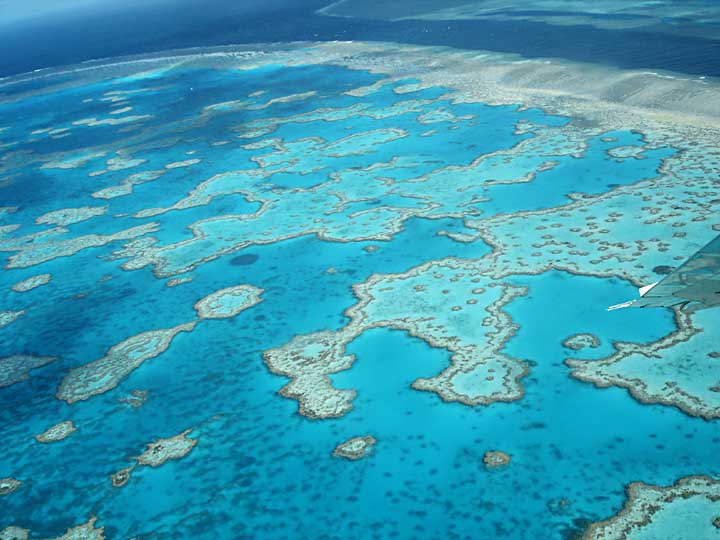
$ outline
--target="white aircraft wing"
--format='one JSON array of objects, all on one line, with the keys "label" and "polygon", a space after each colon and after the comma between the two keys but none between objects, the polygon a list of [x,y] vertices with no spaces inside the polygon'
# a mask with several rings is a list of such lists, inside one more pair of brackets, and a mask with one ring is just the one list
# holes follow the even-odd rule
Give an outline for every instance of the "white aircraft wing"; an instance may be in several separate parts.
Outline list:
[{"label": "white aircraft wing", "polygon": [[669,307],[678,306],[682,308],[691,303],[698,309],[720,306],[720,235],[693,255],[684,263],[658,282],[639,289],[640,298],[609,307],[608,311],[626,307]]}]

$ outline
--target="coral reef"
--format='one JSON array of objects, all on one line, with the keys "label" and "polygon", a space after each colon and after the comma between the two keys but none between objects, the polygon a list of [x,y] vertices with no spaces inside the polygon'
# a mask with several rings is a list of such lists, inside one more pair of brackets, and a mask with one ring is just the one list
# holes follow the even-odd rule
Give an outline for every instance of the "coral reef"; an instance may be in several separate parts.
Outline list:
[{"label": "coral reef", "polygon": [[343,458],[354,461],[367,457],[374,449],[377,442],[375,438],[371,436],[359,436],[350,439],[342,443],[337,445],[333,451],[334,456]]},{"label": "coral reef", "polygon": [[0,531],[0,540],[28,540],[30,530],[14,526],[10,526]]},{"label": "coral reef", "polygon": [[108,207],[104,206],[95,207],[85,206],[86,207],[70,208],[56,210],[46,213],[36,218],[35,223],[40,224],[53,225],[63,227],[88,220],[94,217],[103,215],[107,213]]},{"label": "coral reef", "polygon": [[10,325],[18,319],[25,314],[25,310],[5,310],[0,312],[0,328]]},{"label": "coral reef", "polygon": [[177,278],[172,278],[167,281],[166,282],[166,286],[169,287],[174,287],[182,284],[191,282],[193,280],[192,276],[185,276]]},{"label": "coral reef", "polygon": [[76,429],[72,421],[64,421],[50,427],[44,432],[35,436],[36,440],[41,443],[47,443],[60,441],[70,436]]},{"label": "coral reef", "polygon": [[141,390],[135,389],[131,391],[129,396],[122,397],[118,399],[118,402],[126,404],[135,409],[140,408],[147,400],[149,392],[146,390]]},{"label": "coral reef", "polygon": [[243,311],[256,305],[262,301],[261,295],[264,291],[262,289],[249,285],[238,285],[219,290],[203,298],[195,304],[195,309],[200,319],[221,319],[234,317]]},{"label": "coral reef", "polygon": [[496,468],[503,467],[509,464],[512,458],[506,453],[501,451],[487,451],[483,457],[483,462],[487,468]]},{"label": "coral reef", "polygon": [[311,418],[326,418],[342,416],[351,409],[355,391],[334,389],[328,375],[351,368],[355,357],[345,354],[346,346],[362,333],[372,328],[384,327],[403,330],[435,347],[447,350],[451,355],[451,365],[433,378],[413,381],[413,389],[436,392],[444,401],[456,401],[470,405],[517,400],[524,394],[519,380],[527,374],[526,364],[501,352],[505,344],[515,333],[517,327],[501,308],[526,291],[522,288],[486,278],[479,266],[471,262],[445,260],[428,263],[400,275],[375,275],[365,282],[353,287],[359,303],[345,311],[351,322],[337,332],[321,332],[297,337],[281,347],[264,352],[265,363],[275,373],[293,379],[281,391],[282,396],[299,400],[300,413]]},{"label": "coral reef", "polygon": [[[136,238],[154,232],[159,228],[157,223],[148,223],[111,234],[104,235],[92,234],[66,239],[50,240],[45,242],[31,243],[29,238],[15,239],[12,243],[4,244],[0,240],[0,251],[18,251],[9,257],[6,268],[27,268],[62,257],[72,256],[82,250],[95,247],[100,247],[115,241]],[[61,229],[52,229],[49,233],[52,237],[60,235],[67,231]]]},{"label": "coral reef", "polygon": [[8,357],[0,358],[0,388],[18,383],[29,379],[31,370],[39,368],[56,360],[56,357],[40,357],[28,355],[15,355]]},{"label": "coral reef", "polygon": [[659,403],[676,407],[689,414],[709,419],[720,418],[720,394],[716,388],[720,379],[720,366],[715,355],[719,348],[715,330],[720,326],[720,309],[692,312],[676,312],[677,331],[654,342],[647,344],[615,342],[615,352],[607,357],[593,362],[571,359],[565,361],[572,370],[572,376],[600,387],[616,386],[627,388],[635,398],[646,403]]},{"label": "coral reef", "polygon": [[118,488],[124,486],[129,481],[134,470],[139,467],[145,466],[158,467],[170,460],[177,460],[186,456],[196,445],[198,441],[197,439],[188,438],[187,435],[192,432],[192,429],[187,429],[181,433],[172,437],[166,438],[160,438],[154,442],[147,444],[147,449],[139,456],[132,458],[136,463],[126,468],[122,469],[111,475],[111,481],[113,486]]},{"label": "coral reef", "polygon": [[627,489],[628,500],[621,512],[608,520],[592,524],[583,536],[583,540],[628,540],[632,538],[650,538],[658,540],[694,540],[714,538],[719,534],[715,522],[718,515],[718,501],[720,501],[720,482],[704,476],[693,476],[678,480],[675,484],[667,487],[654,486],[638,482],[630,484]]},{"label": "coral reef", "polygon": [[596,348],[600,346],[600,340],[596,335],[584,333],[582,334],[575,334],[563,340],[562,345],[567,348],[576,351],[588,348]]},{"label": "coral reef", "polygon": [[46,273],[33,276],[22,281],[18,282],[12,286],[12,290],[16,292],[26,292],[46,284],[49,283],[52,277],[51,274]]},{"label": "coral reef", "polygon": [[73,369],[64,377],[56,394],[57,398],[72,403],[85,400],[113,389],[126,377],[143,363],[163,353],[170,345],[177,334],[192,331],[196,324],[196,320],[170,328],[161,330],[147,331],[131,337],[112,347],[105,356],[95,361]]},{"label": "coral reef", "polygon": [[63,535],[52,540],[105,540],[104,531],[104,527],[94,527],[97,520],[97,517],[92,517],[88,522],[68,529]]},{"label": "coral reef", "polygon": [[5,496],[10,494],[17,490],[21,486],[21,481],[17,480],[13,478],[2,478],[0,481],[0,496]]},{"label": "coral reef", "polygon": [[189,429],[173,437],[158,440],[147,445],[147,449],[141,455],[136,458],[138,465],[144,466],[157,467],[169,460],[175,460],[180,459],[188,454],[197,444],[198,440],[189,438],[186,436],[193,431]]}]

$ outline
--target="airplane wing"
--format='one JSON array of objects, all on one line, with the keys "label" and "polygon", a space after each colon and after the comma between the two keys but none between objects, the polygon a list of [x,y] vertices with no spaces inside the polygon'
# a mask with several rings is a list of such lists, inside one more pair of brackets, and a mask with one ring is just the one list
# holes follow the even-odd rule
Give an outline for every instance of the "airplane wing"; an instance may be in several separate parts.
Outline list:
[{"label": "airplane wing", "polygon": [[628,307],[669,307],[678,306],[682,308],[689,304],[693,304],[699,309],[720,306],[720,236],[718,236],[659,282],[640,288],[640,298],[609,307],[608,311]]}]

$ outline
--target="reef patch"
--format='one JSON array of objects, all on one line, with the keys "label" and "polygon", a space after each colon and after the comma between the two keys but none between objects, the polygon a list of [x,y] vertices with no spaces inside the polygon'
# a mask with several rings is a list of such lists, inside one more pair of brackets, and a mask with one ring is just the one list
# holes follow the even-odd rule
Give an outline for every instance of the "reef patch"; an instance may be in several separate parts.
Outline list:
[{"label": "reef patch", "polygon": [[56,395],[58,399],[63,400],[71,404],[80,401],[85,400],[113,389],[127,376],[144,362],[157,356],[167,350],[175,336],[182,332],[191,332],[198,321],[194,321],[167,329],[142,332],[123,341],[112,347],[105,356],[95,361],[71,370],[62,381]]},{"label": "reef patch", "polygon": [[18,319],[25,314],[25,310],[5,310],[0,312],[0,328],[10,325]]},{"label": "reef patch", "polygon": [[52,277],[50,273],[46,273],[33,276],[17,283],[12,286],[12,290],[16,292],[27,292],[50,282]]},{"label": "reef patch", "polygon": [[0,388],[12,385],[29,379],[29,372],[48,364],[56,360],[56,357],[41,357],[29,355],[14,355],[0,359]]},{"label": "reef patch", "polygon": [[219,290],[207,296],[199,301],[195,304],[195,309],[200,319],[221,319],[234,317],[243,311],[256,305],[262,301],[261,296],[264,290],[250,285],[238,285]]},{"label": "reef patch", "polygon": [[647,538],[655,540],[694,540],[715,538],[719,535],[716,521],[720,512],[718,502],[720,498],[720,481],[703,476],[693,476],[678,480],[674,485],[663,487],[636,482],[629,485],[627,489],[627,501],[621,512],[607,520],[592,524],[583,536],[583,540],[626,540],[632,538]]},{"label": "reef patch", "polygon": [[599,347],[601,343],[598,337],[592,334],[584,333],[580,334],[575,334],[566,338],[562,343],[563,346],[569,349],[576,351],[582,350],[588,348],[595,348]]},{"label": "reef patch", "polygon": [[343,458],[354,461],[367,457],[374,449],[377,442],[375,438],[371,436],[358,436],[350,439],[336,446],[336,447],[333,451],[333,456]]},{"label": "reef patch", "polygon": [[48,443],[60,441],[70,436],[76,429],[72,421],[64,421],[50,427],[44,432],[35,436],[36,440],[41,443]]},{"label": "reef patch", "polygon": [[12,478],[2,478],[0,481],[0,496],[5,496],[10,494],[16,491],[20,486],[22,482],[16,479]]},{"label": "reef patch", "polygon": [[153,442],[147,444],[146,450],[139,456],[131,458],[136,462],[129,467],[122,469],[111,475],[111,482],[114,487],[122,487],[129,481],[134,470],[139,467],[146,466],[155,468],[160,466],[170,460],[177,460],[186,456],[198,444],[198,439],[190,438],[186,436],[193,431],[188,429],[181,433],[172,437],[166,438],[160,438]]}]

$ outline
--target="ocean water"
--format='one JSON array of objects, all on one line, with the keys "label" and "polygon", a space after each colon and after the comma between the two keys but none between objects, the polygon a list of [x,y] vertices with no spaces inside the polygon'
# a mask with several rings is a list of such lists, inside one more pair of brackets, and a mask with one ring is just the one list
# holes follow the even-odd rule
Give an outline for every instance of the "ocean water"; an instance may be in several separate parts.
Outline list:
[{"label": "ocean water", "polygon": [[[358,40],[439,46],[520,54],[527,58],[554,58],[634,69],[658,69],[691,75],[716,77],[720,75],[716,5],[713,0],[701,0],[676,7],[663,5],[661,14],[647,2],[628,2],[628,14],[605,12],[594,2],[540,2],[537,11],[506,3],[494,6],[490,16],[466,17],[459,15],[448,20],[437,20],[426,14],[459,4],[405,1],[386,3],[347,2],[340,9],[341,17],[324,16],[317,11],[331,3],[326,0],[313,0],[300,3],[280,0],[274,2],[213,0],[200,7],[189,1],[168,3],[157,1],[130,8],[101,4],[68,11],[63,17],[46,16],[4,25],[0,40],[3,49],[24,52],[0,57],[0,77],[96,59],[190,47],[304,41]],[[635,19],[637,26],[610,28],[601,25],[624,19]],[[570,22],[555,24],[551,21],[565,18]]]},{"label": "ocean water", "polygon": [[[0,498],[0,531],[11,524],[32,530],[32,538],[56,537],[95,515],[107,538],[398,538],[569,539],[581,535],[588,523],[616,514],[625,502],[625,486],[636,479],[664,485],[691,474],[719,474],[717,422],[691,417],[669,406],[641,404],[621,388],[600,389],[572,378],[564,360],[572,355],[590,362],[610,354],[616,342],[651,343],[676,329],[671,311],[660,309],[606,313],[604,306],[637,294],[629,281],[551,270],[528,276],[521,265],[505,281],[528,291],[501,307],[518,327],[501,351],[529,365],[522,400],[476,406],[443,402],[437,394],[411,389],[413,380],[438,374],[450,363],[450,352],[390,327],[371,328],[349,343],[354,365],[331,376],[332,385],[358,391],[351,412],[339,418],[311,419],[298,413],[298,402],[277,394],[289,379],[272,374],[263,362],[263,352],[315,331],[340,331],[350,323],[348,309],[358,302],[353,287],[378,274],[400,274],[434,260],[481,261],[493,251],[465,221],[569,204],[571,192],[598,195],[654,177],[675,148],[646,148],[642,135],[631,132],[574,132],[571,120],[520,107],[453,103],[444,87],[399,94],[393,90],[414,81],[397,81],[359,98],[346,92],[378,82],[381,76],[327,65],[284,66],[273,64],[245,70],[179,67],[152,77],[127,77],[86,83],[1,103],[2,187],[1,237],[0,310],[25,311],[16,321],[0,328],[0,358],[22,353],[59,358],[0,391],[0,476],[22,480],[17,492]],[[213,292],[242,283],[262,288],[262,302],[231,318],[199,321],[191,331],[177,335],[167,349],[122,377],[111,390],[71,404],[55,395],[70,370],[94,361],[131,336],[198,320],[192,305]],[[138,467],[124,487],[113,487],[110,475],[126,467],[153,441],[186,431],[198,443],[187,455],[154,468]],[[332,456],[333,448],[350,438],[369,434],[378,439],[372,454],[356,462]],[[102,214],[57,228],[38,218],[49,211],[103,206]],[[133,183],[131,192],[111,198],[92,197],[144,171],[165,171],[156,180]],[[41,444],[33,436],[66,419],[78,429],[63,441]],[[588,332],[600,339],[600,347],[577,354],[561,344],[566,337]],[[483,466],[484,453],[498,449],[512,456],[510,466],[494,470]],[[53,275],[49,284],[21,293],[11,290],[14,283],[44,273]],[[148,391],[147,402],[137,409],[120,402],[134,390]],[[629,146],[640,158],[613,157],[610,149]],[[140,246],[125,231],[144,225]],[[112,171],[112,158],[140,160]],[[190,276],[193,280],[170,288],[166,279]],[[67,128],[60,138],[35,130]],[[192,159],[200,162],[171,168],[166,165]],[[538,172],[528,183],[518,180],[529,172]]]}]

